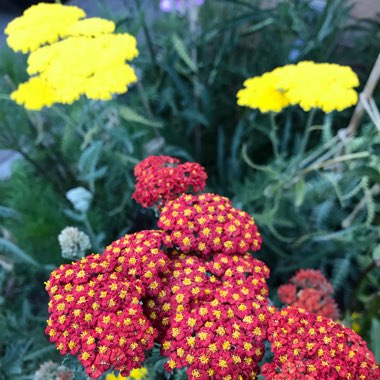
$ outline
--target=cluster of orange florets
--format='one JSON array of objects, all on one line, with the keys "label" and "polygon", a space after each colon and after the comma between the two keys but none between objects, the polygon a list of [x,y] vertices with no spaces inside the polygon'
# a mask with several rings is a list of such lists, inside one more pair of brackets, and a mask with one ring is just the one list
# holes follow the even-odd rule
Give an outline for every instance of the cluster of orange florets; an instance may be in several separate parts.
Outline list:
[{"label": "cluster of orange florets", "polygon": [[339,310],[332,296],[333,294],[333,287],[319,270],[307,269],[298,271],[290,280],[288,284],[285,284],[279,287],[278,294],[280,301],[285,304],[299,308],[302,308],[310,312],[330,318],[335,320],[339,318]]},{"label": "cluster of orange florets", "polygon": [[[156,183],[151,187],[146,186],[143,204],[163,205],[158,225],[162,230],[140,232],[122,237],[107,247],[102,255],[91,255],[75,263],[61,266],[52,273],[46,287],[50,297],[47,333],[62,354],[68,353],[77,355],[91,377],[96,378],[111,368],[127,377],[132,369],[142,367],[146,353],[156,343],[161,344],[161,353],[168,358],[164,368],[168,371],[185,367],[189,379],[241,380],[256,379],[260,371],[259,364],[264,355],[266,339],[271,342],[274,359],[272,363],[264,365],[263,372],[266,379],[296,379],[300,373],[307,380],[319,378],[377,380],[379,372],[372,355],[362,340],[353,332],[327,319],[292,308],[279,312],[269,303],[267,282],[270,270],[249,252],[261,248],[261,237],[253,220],[248,214],[233,207],[227,198],[213,194],[173,196],[181,188],[168,185],[164,192],[158,192]],[[144,160],[135,170],[138,178],[147,178],[155,173],[156,179],[170,176],[168,171],[181,167],[178,160],[163,156]],[[282,291],[289,300],[297,296],[297,286],[329,292],[332,286],[312,272],[304,271],[296,275],[295,292]]]}]

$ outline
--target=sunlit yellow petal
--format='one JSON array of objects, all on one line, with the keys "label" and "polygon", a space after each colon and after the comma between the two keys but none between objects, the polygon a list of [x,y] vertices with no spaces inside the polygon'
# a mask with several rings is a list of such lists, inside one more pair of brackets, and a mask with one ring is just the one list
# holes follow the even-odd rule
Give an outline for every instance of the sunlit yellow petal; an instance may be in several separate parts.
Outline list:
[{"label": "sunlit yellow petal", "polygon": [[33,77],[26,82],[19,85],[19,87],[11,94],[11,98],[17,103],[24,106],[30,110],[39,110],[46,106],[50,106],[57,101],[56,93],[52,87],[43,78],[39,77]]},{"label": "sunlit yellow petal", "polygon": [[69,6],[58,4],[39,3],[27,9],[22,16],[16,18],[9,23],[5,30],[5,34],[8,34],[7,43],[14,51],[21,51],[25,53],[32,51],[47,43],[52,43],[58,40],[67,27],[81,18],[85,16],[85,12],[77,6]]}]

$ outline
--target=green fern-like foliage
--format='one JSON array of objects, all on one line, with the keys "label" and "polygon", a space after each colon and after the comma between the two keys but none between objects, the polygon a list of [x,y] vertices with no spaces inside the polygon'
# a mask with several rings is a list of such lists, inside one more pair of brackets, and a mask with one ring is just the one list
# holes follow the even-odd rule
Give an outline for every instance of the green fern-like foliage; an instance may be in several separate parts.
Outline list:
[{"label": "green fern-like foliage", "polygon": [[68,221],[64,216],[63,209],[66,205],[65,200],[55,192],[51,185],[41,178],[39,178],[27,164],[19,162],[15,165],[13,176],[7,182],[2,185],[6,195],[4,201],[6,205],[16,211],[21,216],[18,220],[7,218],[4,224],[9,231],[15,242],[19,247],[30,255],[35,260],[40,263],[45,264],[57,263],[61,261],[60,250],[57,237],[61,230],[67,225]]}]

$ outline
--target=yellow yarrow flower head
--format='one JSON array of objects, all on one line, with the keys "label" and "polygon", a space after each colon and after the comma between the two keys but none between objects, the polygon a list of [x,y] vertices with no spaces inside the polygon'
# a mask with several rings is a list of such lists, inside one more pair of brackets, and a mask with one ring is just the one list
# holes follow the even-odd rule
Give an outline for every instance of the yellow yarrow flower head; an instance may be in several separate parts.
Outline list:
[{"label": "yellow yarrow flower head", "polygon": [[107,100],[111,99],[112,95],[126,92],[130,84],[138,80],[132,67],[125,62],[132,59],[138,55],[135,38],[128,34],[104,34],[94,38],[84,36],[68,38],[51,45],[40,48],[29,56],[28,63],[28,71],[30,75],[37,74],[46,80],[55,89],[57,96],[56,102],[70,104],[84,95],[92,99]]},{"label": "yellow yarrow flower head", "polygon": [[[27,82],[20,84],[18,88],[11,95],[11,99],[17,103],[23,105],[30,110],[39,110],[45,106],[51,106],[55,102],[57,98],[56,94],[54,90],[47,81],[40,77],[31,77]],[[38,96],[31,96],[31,94],[38,94]]]},{"label": "yellow yarrow flower head", "polygon": [[89,18],[78,21],[68,26],[63,33],[64,36],[96,36],[102,34],[107,34],[115,32],[115,23],[109,20],[93,17],[94,18]]},{"label": "yellow yarrow flower head", "polygon": [[[8,42],[14,43],[16,36],[21,40],[28,33],[29,39],[25,37],[26,43],[22,47],[24,51],[31,51],[28,61],[28,74],[32,76],[29,81],[20,85],[18,89],[11,94],[11,98],[28,109],[37,110],[55,103],[71,104],[83,95],[91,99],[102,100],[110,100],[114,94],[120,94],[127,91],[129,85],[137,81],[137,77],[134,70],[127,62],[138,56],[137,43],[136,38],[126,33],[120,34],[114,33],[116,25],[112,21],[99,18],[91,18],[79,19],[86,15],[80,8],[55,4],[46,4],[42,3],[28,9],[22,17],[11,22],[6,29],[9,33]],[[50,34],[46,32],[45,27],[56,16],[59,20]],[[43,36],[38,28],[40,23]],[[37,39],[32,42],[34,34]]]},{"label": "yellow yarrow flower head", "polygon": [[40,3],[30,7],[24,12],[22,16],[16,18],[9,23],[5,30],[5,34],[8,35],[7,40],[8,45],[15,51],[21,51],[25,53],[35,50],[44,44],[56,42],[62,35],[68,26],[85,16],[85,12],[77,6],[68,6],[57,4]]},{"label": "yellow yarrow flower head", "polygon": [[106,376],[106,380],[141,380],[147,377],[148,372],[147,368],[143,367],[138,369],[133,369],[130,373],[129,377],[124,377],[120,375],[116,376],[115,374],[109,374]]},{"label": "yellow yarrow flower head", "polygon": [[327,113],[337,110],[340,111],[357,103],[358,97],[355,87],[359,86],[359,81],[357,76],[350,67],[327,63],[317,63],[309,61],[304,61],[294,65],[287,65],[276,69],[259,77],[254,77],[249,79],[244,82],[245,88],[239,91],[237,95],[238,99],[237,104],[259,109],[262,113],[270,111],[278,112],[289,105],[298,105],[307,112],[314,108],[318,108]]},{"label": "yellow yarrow flower head", "polygon": [[297,104],[306,111],[308,111],[313,108],[318,108],[327,113],[331,112],[335,110],[340,111],[357,103],[358,99],[357,92],[353,89],[359,85],[359,80],[357,76],[350,67],[327,63],[317,63],[309,61],[304,61],[294,65],[290,65],[277,69],[278,87],[285,92],[291,104]]},{"label": "yellow yarrow flower head", "polygon": [[238,99],[237,104],[241,106],[247,106],[251,108],[256,108],[263,112],[280,112],[281,110],[289,105],[289,101],[283,92],[279,91],[277,85],[277,76],[272,73],[266,73],[261,76],[251,78],[246,80],[244,83],[245,88],[239,91],[237,94]]}]

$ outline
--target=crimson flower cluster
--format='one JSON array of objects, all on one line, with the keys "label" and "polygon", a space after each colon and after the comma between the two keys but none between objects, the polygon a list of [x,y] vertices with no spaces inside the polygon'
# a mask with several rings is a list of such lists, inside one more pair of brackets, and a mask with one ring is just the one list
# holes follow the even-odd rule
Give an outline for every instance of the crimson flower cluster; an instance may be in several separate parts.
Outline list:
[{"label": "crimson flower cluster", "polygon": [[258,364],[264,355],[264,344],[269,311],[268,306],[268,291],[266,280],[269,276],[269,269],[260,261],[253,258],[250,254],[238,255],[215,254],[212,260],[196,255],[190,255],[173,251],[170,255],[170,265],[163,278],[165,289],[158,297],[147,300],[146,309],[148,317],[160,332],[160,341],[163,355],[169,358],[165,366],[168,371],[178,368],[187,367],[188,379],[235,379],[238,373],[241,379],[253,379],[259,372]]},{"label": "crimson flower cluster", "polygon": [[204,190],[206,182],[207,175],[203,167],[199,163],[188,162],[181,164],[178,159],[168,156],[149,156],[136,166],[134,172],[136,179],[136,188],[132,198],[134,199],[144,207],[151,207],[155,206],[161,208],[166,201],[174,199],[184,193],[191,191],[197,193]]},{"label": "crimson flower cluster", "polygon": [[[46,332],[61,354],[77,355],[90,377],[96,379],[111,368],[127,377],[132,369],[142,367],[146,352],[157,342],[161,347],[161,354],[168,358],[165,367],[168,372],[185,367],[189,380],[240,380],[257,379],[265,350],[265,341],[269,339],[274,355],[273,361],[263,366],[262,373],[266,379],[325,379],[378,380],[380,376],[378,367],[364,341],[352,331],[324,317],[315,315],[293,307],[278,311],[269,303],[267,281],[269,274],[268,267],[249,252],[260,249],[262,241],[254,221],[246,212],[234,208],[227,198],[214,194],[191,195],[182,193],[191,187],[197,192],[205,186],[206,175],[200,165],[191,163],[180,165],[178,160],[170,157],[149,157],[136,167],[137,186],[134,197],[145,206],[154,205],[162,211],[158,224],[161,230],[145,231],[123,236],[108,246],[101,255],[92,254],[75,263],[61,266],[52,273],[45,286],[50,296],[49,309],[50,316]],[[301,302],[301,292],[316,291],[324,300],[332,291],[331,286],[318,271],[301,271],[279,292],[286,303]]]},{"label": "crimson flower cluster", "polygon": [[380,370],[373,355],[362,338],[350,329],[325,317],[316,315],[299,308],[287,307],[273,314],[268,326],[268,337],[274,357],[272,362],[263,365],[262,372],[266,379],[279,380],[296,380],[300,379],[311,380],[323,379],[336,380],[342,379],[355,380],[380,380]]},{"label": "crimson flower cluster", "polygon": [[260,249],[262,241],[261,236],[252,217],[245,212],[234,208],[229,199],[215,194],[208,193],[200,195],[195,195],[185,194],[174,200],[168,202],[163,209],[157,225],[167,232],[170,236],[172,243],[176,246],[183,252],[198,252],[202,255],[211,256],[216,253],[233,254],[244,254],[250,250],[255,251]]},{"label": "crimson flower cluster", "polygon": [[158,274],[166,270],[168,264],[166,255],[160,249],[164,235],[159,231],[143,231],[136,234],[125,236],[107,247],[103,255],[95,254],[88,256],[77,262],[61,266],[53,272],[45,285],[50,297],[49,308],[50,315],[46,332],[61,354],[76,354],[91,378],[97,378],[112,367],[127,376],[133,368],[140,368],[145,358],[145,351],[153,347],[157,332],[145,315],[141,303],[143,297],[158,294],[162,285]]},{"label": "crimson flower cluster", "polygon": [[288,281],[290,282],[279,287],[278,294],[280,301],[285,304],[299,308],[302,308],[310,312],[330,318],[335,320],[339,318],[339,310],[332,296],[333,292],[333,287],[319,270],[308,269],[299,271]]}]

